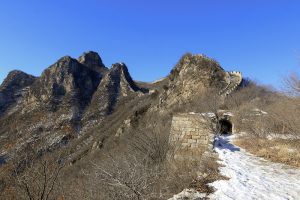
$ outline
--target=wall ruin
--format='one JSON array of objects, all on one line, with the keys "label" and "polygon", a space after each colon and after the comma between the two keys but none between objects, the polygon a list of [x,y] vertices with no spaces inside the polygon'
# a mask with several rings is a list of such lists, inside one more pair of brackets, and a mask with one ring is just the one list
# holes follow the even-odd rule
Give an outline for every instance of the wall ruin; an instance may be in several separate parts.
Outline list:
[{"label": "wall ruin", "polygon": [[170,135],[169,140],[170,144],[174,147],[173,152],[171,156],[176,160],[182,161],[187,159],[190,160],[199,160],[204,152],[212,150],[212,147],[214,136],[210,127],[211,122],[210,122],[200,114],[188,113],[183,114],[178,114],[173,116]]}]

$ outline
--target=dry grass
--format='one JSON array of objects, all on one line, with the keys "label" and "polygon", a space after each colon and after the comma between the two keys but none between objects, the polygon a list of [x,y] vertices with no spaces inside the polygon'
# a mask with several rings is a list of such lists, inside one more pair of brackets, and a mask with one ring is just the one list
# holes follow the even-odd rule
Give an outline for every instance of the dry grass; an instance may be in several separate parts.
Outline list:
[{"label": "dry grass", "polygon": [[[185,188],[192,188],[202,193],[211,194],[216,190],[207,184],[220,180],[227,180],[228,178],[221,175],[219,171],[220,166],[217,162],[218,158],[216,154],[207,154],[202,156],[200,160],[196,161],[195,160],[191,161],[192,160],[179,161],[173,162],[173,168],[168,170],[173,176],[173,178],[169,185],[176,185],[183,184],[176,188],[178,190],[173,190],[173,194],[180,192]],[[177,181],[180,180],[180,182]]]},{"label": "dry grass", "polygon": [[241,137],[237,139],[236,139],[234,143],[242,148],[246,149],[249,152],[260,157],[262,157],[273,162],[281,163],[300,168],[300,139],[289,140],[285,139],[269,139],[265,138],[247,137]]},{"label": "dry grass", "polygon": [[220,165],[217,162],[217,158],[208,157],[210,158],[206,158],[202,159],[200,170],[201,175],[194,179],[190,186],[188,187],[193,188],[202,193],[210,194],[214,192],[216,190],[215,189],[207,184],[214,182],[218,180],[228,180],[228,178],[223,176],[219,173],[219,169]]}]

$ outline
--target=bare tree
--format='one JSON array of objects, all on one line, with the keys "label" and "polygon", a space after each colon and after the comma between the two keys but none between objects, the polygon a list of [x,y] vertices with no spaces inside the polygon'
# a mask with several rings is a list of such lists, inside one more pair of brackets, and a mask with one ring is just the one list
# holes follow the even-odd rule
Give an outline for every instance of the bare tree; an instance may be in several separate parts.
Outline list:
[{"label": "bare tree", "polygon": [[284,96],[280,96],[282,97],[278,97],[276,101],[272,104],[267,107],[268,109],[268,113],[267,117],[269,121],[269,123],[272,123],[273,131],[274,132],[280,134],[299,135],[300,125],[300,117],[299,119],[300,111],[300,101],[299,97],[293,98],[288,97]]},{"label": "bare tree", "polygon": [[162,115],[159,116],[155,113],[150,112],[145,116],[146,120],[140,122],[139,127],[133,132],[133,136],[132,140],[128,141],[131,148],[133,152],[137,152],[140,155],[147,158],[151,162],[159,164],[164,162],[168,151],[170,146],[169,145],[169,138],[171,117]]},{"label": "bare tree", "polygon": [[148,199],[158,198],[163,194],[160,194],[159,181],[162,172],[157,168],[153,166],[149,166],[145,160],[137,158],[135,155],[123,155],[125,154],[112,157],[114,156],[107,156],[106,160],[99,163],[93,163],[95,173],[90,176],[95,177],[91,180],[95,183],[93,184],[98,186],[97,189],[102,191],[102,195],[106,196],[103,198],[116,199],[137,199],[135,200]]},{"label": "bare tree", "polygon": [[300,79],[298,74],[296,73],[291,73],[289,77],[285,78],[284,77],[284,81],[285,91],[289,94],[293,96],[300,97]]},{"label": "bare tree", "polygon": [[223,97],[218,94],[218,90],[213,88],[213,89],[208,90],[203,94],[197,98],[197,102],[194,107],[197,112],[201,113],[201,118],[199,118],[199,123],[201,123],[203,127],[215,135],[215,137],[218,137],[221,131],[221,127],[219,123],[220,121],[220,117],[219,112],[223,103],[224,99],[224,97]]},{"label": "bare tree", "polygon": [[18,199],[39,200],[44,200],[57,199],[59,194],[60,174],[64,166],[60,161],[59,157],[53,156],[54,157],[46,156],[39,156],[37,157],[35,153],[29,152],[28,151],[18,156],[18,158],[14,164],[14,168],[12,176],[14,185]]}]

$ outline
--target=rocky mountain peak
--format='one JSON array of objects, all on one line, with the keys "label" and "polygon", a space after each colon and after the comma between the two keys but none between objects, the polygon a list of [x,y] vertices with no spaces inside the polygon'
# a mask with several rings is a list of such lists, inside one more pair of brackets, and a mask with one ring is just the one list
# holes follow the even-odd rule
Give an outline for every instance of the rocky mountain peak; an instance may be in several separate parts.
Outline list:
[{"label": "rocky mountain peak", "polygon": [[23,97],[24,93],[24,89],[34,83],[36,79],[34,76],[30,75],[18,70],[15,70],[10,72],[3,82],[0,87],[0,115],[6,111],[11,106],[16,104],[19,99]]},{"label": "rocky mountain peak", "polygon": [[117,63],[113,64],[109,73],[110,73],[110,77],[111,77],[114,79],[116,79],[116,75],[119,83],[120,81],[121,86],[123,86],[124,88],[123,87],[124,91],[126,86],[127,88],[127,90],[138,91],[139,89],[136,85],[131,76],[125,63]]},{"label": "rocky mountain peak", "polygon": [[91,103],[87,112],[86,113],[85,120],[89,121],[100,115],[103,116],[111,114],[120,100],[125,98],[129,98],[140,95],[146,91],[142,88],[139,88],[133,80],[129,73],[127,66],[123,63],[114,63],[101,81],[99,85],[97,90],[93,96]]},{"label": "rocky mountain peak", "polygon": [[78,58],[78,62],[79,62],[89,68],[94,71],[101,72],[106,71],[107,69],[103,63],[102,60],[97,52],[89,51],[90,52],[85,52],[83,55]]},{"label": "rocky mountain peak", "polygon": [[6,90],[10,90],[19,89],[26,87],[30,85],[34,82],[36,78],[34,76],[27,74],[24,72],[18,70],[14,70],[10,72],[9,73],[8,75],[3,82],[0,87],[0,91]]},{"label": "rocky mountain peak", "polygon": [[112,64],[112,67],[110,68],[115,69],[119,69],[119,70],[123,69],[127,69],[128,71],[128,69],[125,63],[121,62],[120,63],[116,63]]},{"label": "rocky mountain peak", "polygon": [[65,56],[61,58],[55,63],[49,67],[43,72],[42,76],[45,75],[43,74],[48,72],[46,71],[50,71],[52,73],[56,73],[57,75],[63,71],[71,73],[72,72],[78,68],[80,68],[79,64],[77,60],[69,56]]},{"label": "rocky mountain peak", "polygon": [[175,67],[174,67],[169,76],[170,80],[173,82],[185,80],[186,81],[196,81],[201,82],[207,87],[221,87],[220,82],[224,81],[225,73],[224,69],[222,68],[218,62],[202,54],[198,54],[192,55],[194,54],[187,53],[181,58]]},{"label": "rocky mountain peak", "polygon": [[30,88],[31,94],[34,98],[29,98],[35,102],[37,98],[37,100],[43,102],[57,105],[64,101],[66,106],[66,104],[71,106],[76,104],[84,106],[88,103],[92,95],[96,89],[101,79],[101,77],[99,73],[83,65],[76,60],[68,56],[64,56],[44,71],[41,76],[35,84]]},{"label": "rocky mountain peak", "polygon": [[208,89],[213,88],[218,90],[222,90],[226,85],[226,73],[217,61],[206,56],[202,54],[194,54],[187,53],[181,58],[177,64],[172,70],[169,76],[169,82],[166,86],[165,92],[160,97],[161,101],[166,107],[170,107],[173,105],[177,105],[184,104],[194,98],[194,95],[201,93]]}]

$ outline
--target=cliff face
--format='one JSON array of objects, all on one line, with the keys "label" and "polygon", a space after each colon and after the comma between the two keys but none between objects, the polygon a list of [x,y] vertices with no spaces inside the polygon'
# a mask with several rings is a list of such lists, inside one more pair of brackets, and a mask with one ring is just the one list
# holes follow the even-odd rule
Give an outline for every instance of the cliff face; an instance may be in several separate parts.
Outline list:
[{"label": "cliff face", "polygon": [[38,104],[47,107],[51,111],[55,111],[60,108],[66,108],[75,107],[80,110],[85,108],[85,107],[89,102],[98,85],[102,78],[102,74],[87,67],[81,64],[76,60],[69,57],[63,57],[54,64],[45,70],[42,74],[40,78],[31,86],[26,100],[26,104],[33,105]]},{"label": "cliff face", "polygon": [[123,63],[116,63],[118,64],[113,64],[111,68],[104,77],[99,85],[97,90],[93,96],[90,106],[85,115],[86,119],[84,120],[92,119],[96,117],[108,115],[112,113],[117,103],[120,99],[137,95],[142,95],[143,93],[141,89],[137,87],[135,83],[132,79],[125,64]]},{"label": "cliff face", "polygon": [[36,79],[35,77],[27,74],[21,71],[15,70],[11,72],[10,72],[0,87],[0,115],[12,106],[15,106],[19,100],[23,97],[24,93],[28,88],[27,87],[33,84]]},{"label": "cliff face", "polygon": [[[96,141],[100,134],[106,132],[106,137],[110,137],[109,132],[114,136],[117,129],[123,125],[125,120],[128,126],[129,119],[142,113],[135,108],[146,103],[152,112],[161,108],[168,110],[174,105],[181,105],[193,98],[195,93],[200,93],[204,90],[211,87],[222,89],[226,83],[226,74],[217,62],[204,56],[187,54],[183,56],[167,78],[159,82],[151,83],[136,83],[131,77],[125,64],[121,63],[113,64],[110,69],[105,67],[99,55],[94,52],[86,52],[76,60],[68,56],[63,57],[44,71],[40,77],[34,77],[18,71],[11,72],[0,87],[0,131],[0,156],[4,155],[11,160],[15,154],[29,145],[34,144],[38,151],[54,150],[63,146],[76,146],[76,152],[84,146],[92,145],[91,141]],[[148,112],[145,108],[143,112]]]},{"label": "cliff face", "polygon": [[216,90],[220,90],[226,86],[226,73],[219,64],[218,62],[205,56],[200,54],[198,55],[186,54],[181,58],[177,64],[172,70],[168,77],[169,81],[165,88],[160,97],[160,104],[164,107],[170,108],[174,105],[180,106],[193,99],[196,94],[201,94],[207,89],[215,88]]},{"label": "cliff face", "polygon": [[83,55],[78,58],[78,62],[82,64],[90,69],[99,73],[104,73],[108,71],[108,70],[102,62],[102,60],[98,54],[98,53],[91,51],[84,53]]}]

